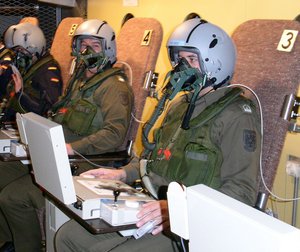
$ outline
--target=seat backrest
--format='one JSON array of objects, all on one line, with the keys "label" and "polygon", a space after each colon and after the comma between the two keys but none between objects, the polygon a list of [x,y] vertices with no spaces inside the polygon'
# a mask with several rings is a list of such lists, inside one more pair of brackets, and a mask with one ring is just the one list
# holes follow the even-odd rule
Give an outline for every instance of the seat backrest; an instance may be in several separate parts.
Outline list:
[{"label": "seat backrest", "polygon": [[55,33],[51,47],[50,52],[53,56],[58,62],[61,68],[62,77],[64,86],[63,85],[63,90],[65,90],[67,84],[70,77],[70,69],[73,58],[71,55],[72,50],[71,49],[71,44],[74,33],[78,25],[82,23],[84,19],[80,17],[67,17],[62,20],[58,26]]},{"label": "seat backrest", "polygon": [[[293,46],[292,47],[292,37],[296,37],[290,34],[281,41],[283,32],[287,30],[300,31],[300,22],[289,20],[250,20],[240,25],[233,33],[232,37],[237,47],[237,64],[232,84],[238,83],[243,84],[253,89],[259,97],[262,106],[264,126],[262,165],[264,178],[267,185],[271,190],[288,128],[288,122],[279,116],[284,102],[285,95],[293,94],[297,94],[298,87],[300,79],[300,39],[299,34]],[[266,190],[260,178],[260,191],[269,194]],[[277,47],[280,48],[288,47],[292,49],[290,52],[277,50]]]},{"label": "seat backrest", "polygon": [[117,37],[117,59],[119,63],[125,63],[130,66],[132,73],[132,87],[134,94],[134,108],[132,114],[131,125],[127,135],[126,140],[135,141],[136,136],[139,125],[138,119],[142,117],[143,110],[148,92],[143,89],[144,80],[148,71],[154,71],[162,40],[163,34],[162,27],[159,21],[153,18],[131,18],[123,25]]},{"label": "seat backrest", "polygon": [[22,18],[19,22],[20,23],[30,23],[34,25],[38,25],[37,26],[39,25],[39,21],[38,18],[34,17],[26,17]]}]

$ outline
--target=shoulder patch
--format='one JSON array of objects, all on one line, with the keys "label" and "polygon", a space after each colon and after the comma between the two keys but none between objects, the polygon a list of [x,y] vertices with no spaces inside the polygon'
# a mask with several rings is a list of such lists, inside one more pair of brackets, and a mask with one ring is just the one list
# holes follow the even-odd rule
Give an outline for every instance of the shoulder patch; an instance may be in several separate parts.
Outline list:
[{"label": "shoulder patch", "polygon": [[118,80],[121,82],[125,82],[125,80],[122,76],[118,76]]},{"label": "shoulder patch", "polygon": [[58,83],[59,81],[59,79],[57,78],[51,78],[50,81],[53,82]]},{"label": "shoulder patch", "polygon": [[9,56],[7,56],[2,59],[5,61],[12,61],[12,58]]},{"label": "shoulder patch", "polygon": [[119,98],[121,102],[121,104],[125,106],[128,105],[129,101],[129,100],[128,96],[126,92],[120,92],[119,94]]},{"label": "shoulder patch", "polygon": [[243,112],[251,114],[252,113],[252,109],[249,105],[244,103],[245,104],[242,104],[240,105]]},{"label": "shoulder patch", "polygon": [[256,148],[256,135],[255,131],[246,129],[243,132],[243,139],[244,145],[244,149],[249,152],[254,152]]}]

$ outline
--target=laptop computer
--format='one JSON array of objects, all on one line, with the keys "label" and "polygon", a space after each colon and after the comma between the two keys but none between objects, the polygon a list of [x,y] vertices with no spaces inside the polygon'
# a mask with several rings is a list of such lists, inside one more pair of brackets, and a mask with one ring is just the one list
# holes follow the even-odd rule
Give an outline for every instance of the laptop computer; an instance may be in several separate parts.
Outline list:
[{"label": "laptop computer", "polygon": [[[24,114],[18,114],[18,128],[23,140],[28,146],[29,151],[34,174],[36,182],[49,193],[69,207],[74,212],[84,219],[102,218],[112,225],[124,225],[136,222],[136,213],[140,205],[146,201],[152,200],[151,198],[120,181],[97,179],[93,178],[75,177],[71,175],[71,169],[62,126],[48,119],[31,112]],[[120,193],[116,203],[114,193],[117,189]],[[131,204],[134,202],[138,204]]]},{"label": "laptop computer", "polygon": [[0,153],[11,153],[11,143],[13,142],[17,142],[19,139],[19,135],[17,130],[11,127],[7,127],[6,129],[1,129],[0,132]]}]

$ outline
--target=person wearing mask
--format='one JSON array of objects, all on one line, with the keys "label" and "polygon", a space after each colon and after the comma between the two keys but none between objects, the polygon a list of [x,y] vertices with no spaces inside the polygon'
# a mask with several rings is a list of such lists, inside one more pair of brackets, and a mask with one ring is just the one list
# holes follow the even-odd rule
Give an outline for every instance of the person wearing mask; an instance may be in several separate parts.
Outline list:
[{"label": "person wearing mask", "polygon": [[[73,53],[76,58],[76,68],[68,83],[66,92],[52,108],[49,115],[53,121],[62,124],[64,131],[68,154],[94,155],[103,153],[116,151],[123,144],[129,125],[133,103],[133,94],[124,72],[119,68],[114,68],[113,65],[116,61],[116,43],[114,30],[105,22],[97,19],[92,19],[81,23],[75,32],[72,43]],[[6,242],[5,246],[13,246],[16,251],[39,251],[41,247],[41,232],[36,210],[44,208],[45,200],[40,189],[34,182],[34,178],[30,172],[32,167],[23,165],[19,162],[13,164],[9,162],[0,165],[0,241]],[[94,167],[89,162],[79,165],[83,171]],[[79,173],[80,168],[75,172]]]},{"label": "person wearing mask", "polygon": [[169,80],[163,91],[163,97],[167,100],[175,96],[178,90],[185,91],[180,97],[171,103],[161,126],[154,131],[154,142],[150,143],[147,136],[156,118],[152,116],[148,123],[144,125],[143,137],[145,150],[140,161],[134,160],[121,169],[110,169],[100,168],[88,171],[81,175],[90,175],[100,179],[111,179],[120,180],[129,184],[137,179],[141,179],[145,187],[156,200],[143,204],[137,215],[138,220],[136,224],[138,228],[151,221],[155,224],[153,230],[138,239],[129,236],[124,237],[117,232],[97,235],[93,235],[73,220],[66,223],[57,231],[55,241],[57,251],[180,251],[180,243],[175,235],[170,232],[169,223],[168,205],[165,193],[168,185],[173,180],[188,186],[199,184],[205,184],[217,190],[249,205],[254,205],[257,193],[257,177],[259,169],[260,144],[261,138],[259,117],[252,101],[244,97],[241,89],[228,86],[230,80],[233,76],[236,58],[236,50],[232,40],[220,27],[200,19],[191,19],[180,24],[171,35],[167,43],[169,58],[173,67]]},{"label": "person wearing mask", "polygon": [[42,30],[36,25],[25,22],[16,25],[10,26],[6,31],[4,35],[5,50],[8,50],[13,53],[7,65],[10,69],[9,83],[6,84],[6,91],[3,95],[3,99],[6,99],[6,104],[2,110],[3,115],[1,119],[2,122],[9,121],[15,121],[16,112],[24,113],[27,112],[34,112],[45,117],[48,111],[61,95],[63,84],[59,65],[52,55],[47,52],[46,47],[46,40]]}]

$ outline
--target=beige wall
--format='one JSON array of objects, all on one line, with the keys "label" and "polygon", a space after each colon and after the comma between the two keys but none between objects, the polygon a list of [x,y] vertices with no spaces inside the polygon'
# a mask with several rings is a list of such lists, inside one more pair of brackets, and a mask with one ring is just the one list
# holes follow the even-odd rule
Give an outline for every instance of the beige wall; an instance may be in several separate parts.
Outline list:
[{"label": "beige wall", "polygon": [[[176,25],[182,22],[187,15],[192,12],[196,12],[203,18],[220,26],[231,34],[238,25],[249,19],[294,19],[300,12],[300,0],[287,0],[283,1],[273,0],[189,0],[182,1],[176,0],[138,0],[138,7],[123,7],[123,0],[88,0],[88,18],[99,18],[108,22],[115,30],[118,35],[123,18],[126,13],[131,13],[136,17],[154,17],[160,21],[163,27],[164,33],[164,38],[156,69],[160,74],[159,83],[160,85],[166,73],[170,68],[165,45],[168,37]],[[289,198],[293,196],[293,178],[285,174],[285,166],[288,155],[300,156],[300,134],[296,135],[288,134],[287,140],[281,158],[274,186],[275,193],[282,197],[287,197]],[[291,224],[292,203],[283,203],[269,202],[269,206],[278,213],[279,218]],[[154,101],[148,100],[146,109],[150,112]],[[137,149],[141,150],[140,140],[138,138]],[[300,219],[300,208],[298,211],[298,219]],[[147,113],[144,118],[149,117]]]},{"label": "beige wall", "polygon": [[175,0],[138,0],[138,7],[123,7],[123,0],[88,0],[88,18],[100,18],[107,21],[115,30],[118,33],[123,18],[126,13],[131,13],[136,17],[156,17],[162,24],[164,32],[164,38],[160,57],[157,66],[157,70],[162,74],[169,70],[169,65],[165,48],[166,42],[168,37],[176,25],[182,22],[187,15],[192,12],[198,13],[201,17],[218,25],[230,33],[240,24],[246,20],[258,18],[267,19],[294,19],[300,12],[300,1],[294,0],[279,1],[273,0],[195,0],[187,0],[183,1]]}]

